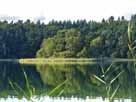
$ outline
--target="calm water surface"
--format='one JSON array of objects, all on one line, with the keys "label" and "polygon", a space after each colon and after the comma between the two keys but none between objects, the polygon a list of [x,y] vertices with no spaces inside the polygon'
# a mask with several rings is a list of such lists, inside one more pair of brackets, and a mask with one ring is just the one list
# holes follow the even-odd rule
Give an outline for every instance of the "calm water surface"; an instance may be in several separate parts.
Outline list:
[{"label": "calm water surface", "polygon": [[109,100],[115,102],[136,102],[136,68],[135,64],[136,64],[134,60],[128,60],[130,61],[125,60],[111,61],[111,59],[107,60],[101,60],[93,62],[87,63],[63,63],[59,62],[59,64],[54,63],[50,64],[42,64],[44,63],[38,64],[20,64],[15,61],[7,60],[9,61],[1,61],[0,66],[0,95],[1,97],[0,102],[26,102],[30,100],[34,102],[109,102]]}]

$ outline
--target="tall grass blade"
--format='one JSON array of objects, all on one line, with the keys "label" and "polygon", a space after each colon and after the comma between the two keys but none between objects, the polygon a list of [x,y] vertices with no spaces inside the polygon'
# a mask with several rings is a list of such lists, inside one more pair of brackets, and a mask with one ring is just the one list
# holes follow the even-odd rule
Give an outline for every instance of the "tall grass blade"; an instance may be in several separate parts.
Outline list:
[{"label": "tall grass blade", "polygon": [[128,26],[128,38],[130,44],[131,42],[131,23],[129,21]]},{"label": "tall grass blade", "polygon": [[119,74],[110,81],[110,86],[121,74],[125,71],[121,71]]},{"label": "tall grass blade", "polygon": [[110,84],[109,87],[108,85],[106,89],[107,91],[107,97],[110,97],[111,88]]},{"label": "tall grass blade", "polygon": [[16,83],[14,83],[16,87],[17,88],[22,92],[24,96],[27,96],[24,90]]},{"label": "tall grass blade", "polygon": [[9,83],[11,87],[15,92],[18,97],[20,95],[16,89],[12,81],[10,80],[9,79]]},{"label": "tall grass blade", "polygon": [[46,95],[51,96],[54,94],[55,94],[55,92],[61,88],[68,80],[65,80],[65,81],[58,85],[54,88]]},{"label": "tall grass blade", "polygon": [[106,84],[106,82],[97,76],[95,75],[92,76],[101,82],[101,83]]},{"label": "tall grass blade", "polygon": [[110,100],[114,100],[113,99],[117,92],[120,86],[119,84],[116,89],[114,91],[110,98]]},{"label": "tall grass blade", "polygon": [[[112,76],[114,72],[116,73],[120,68],[121,67],[117,67],[115,68],[108,73],[108,76]],[[115,76],[114,77],[115,79]]]},{"label": "tall grass blade", "polygon": [[101,70],[104,76],[105,72],[104,69],[101,65]]},{"label": "tall grass blade", "polygon": [[23,70],[24,75],[26,83],[26,86],[29,90],[30,85],[29,87],[29,83],[27,75],[25,71]]},{"label": "tall grass blade", "polygon": [[131,45],[135,45],[136,44],[136,40],[134,40]]},{"label": "tall grass blade", "polygon": [[128,47],[131,54],[134,59],[134,57],[133,49],[130,44],[128,44]]},{"label": "tall grass blade", "polygon": [[26,87],[29,93],[29,97],[32,97],[33,96],[33,92],[32,92],[28,78],[26,73],[23,68],[24,78],[25,76]]},{"label": "tall grass blade", "polygon": [[112,69],[112,63],[107,69],[105,72],[105,74],[110,71],[111,67]]},{"label": "tall grass blade", "polygon": [[58,97],[59,97],[63,94],[64,90],[65,89],[61,90],[57,96]]}]

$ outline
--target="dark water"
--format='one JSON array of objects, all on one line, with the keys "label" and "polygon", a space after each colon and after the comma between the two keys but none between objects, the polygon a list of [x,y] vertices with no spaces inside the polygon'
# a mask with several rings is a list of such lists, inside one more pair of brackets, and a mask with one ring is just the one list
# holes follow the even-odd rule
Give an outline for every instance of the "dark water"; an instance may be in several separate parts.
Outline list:
[{"label": "dark water", "polygon": [[[40,97],[39,99],[46,96],[57,97],[52,102],[56,99],[59,98],[64,101],[65,100],[72,100],[71,96],[72,97],[78,98],[76,102],[80,102],[81,99],[82,101],[83,102],[88,102],[84,100],[90,99],[91,102],[97,102],[97,101],[93,99],[95,99],[101,98],[98,102],[102,102],[105,100],[112,101],[116,100],[116,102],[136,102],[136,68],[135,63],[134,61],[124,62],[118,61],[120,62],[100,61],[99,62],[87,64],[52,64],[30,65],[22,65],[17,63],[11,62],[1,62],[0,65],[0,96],[1,98],[14,97],[13,100],[16,97],[20,98],[25,97],[28,99],[35,96]],[[47,98],[43,99],[46,100]],[[65,98],[60,98],[63,97]]]}]

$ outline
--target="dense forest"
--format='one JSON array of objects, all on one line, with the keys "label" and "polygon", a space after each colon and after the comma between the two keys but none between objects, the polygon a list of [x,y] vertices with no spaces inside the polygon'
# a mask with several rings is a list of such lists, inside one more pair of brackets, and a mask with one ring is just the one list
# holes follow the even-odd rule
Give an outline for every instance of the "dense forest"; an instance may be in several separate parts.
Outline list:
[{"label": "dense forest", "polygon": [[[117,57],[126,58],[130,56],[128,52],[128,39],[127,35],[128,23],[129,21],[124,18],[123,15],[120,19],[120,16],[116,21],[112,15],[108,20],[103,19],[101,22],[91,21],[87,22],[86,20],[68,21],[55,21],[53,20],[47,24],[42,23],[39,21],[36,23],[32,22],[28,20],[24,22],[20,20],[16,22],[14,22],[0,21],[0,58],[33,58],[37,56],[38,57],[74,57]],[[136,15],[133,15],[130,20],[132,25],[132,36],[131,40],[134,41],[136,37]],[[134,43],[133,46],[135,45]]]}]

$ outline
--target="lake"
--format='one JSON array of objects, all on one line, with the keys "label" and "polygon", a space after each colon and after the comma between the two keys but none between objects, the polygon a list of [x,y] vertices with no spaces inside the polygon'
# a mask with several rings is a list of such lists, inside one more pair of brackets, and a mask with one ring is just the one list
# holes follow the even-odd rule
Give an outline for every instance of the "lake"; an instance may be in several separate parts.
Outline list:
[{"label": "lake", "polygon": [[30,101],[35,102],[136,102],[136,91],[135,93],[136,87],[136,64],[135,59],[125,59],[117,58],[119,59],[99,58],[94,58],[90,59],[13,59],[0,59],[0,76],[1,80],[0,81],[0,102],[26,102]]}]

